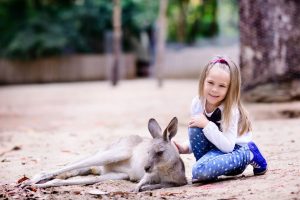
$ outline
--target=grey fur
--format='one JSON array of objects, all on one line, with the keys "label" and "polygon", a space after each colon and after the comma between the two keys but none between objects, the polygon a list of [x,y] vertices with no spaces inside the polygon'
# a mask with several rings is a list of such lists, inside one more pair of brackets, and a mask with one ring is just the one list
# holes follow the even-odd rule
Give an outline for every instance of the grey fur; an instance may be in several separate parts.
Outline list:
[{"label": "grey fur", "polygon": [[[139,181],[134,191],[138,192],[148,190],[185,185],[187,182],[185,175],[185,169],[184,164],[180,157],[177,149],[171,140],[175,135],[177,131],[178,121],[175,116],[169,124],[162,135],[162,131],[159,125],[155,119],[150,119],[148,123],[148,128],[153,139],[140,137],[135,135],[121,138],[109,146],[103,151],[101,151],[89,157],[74,163],[67,165],[60,169],[46,173],[41,173],[35,176],[30,180],[22,185],[33,185],[40,188],[67,185],[81,185],[92,184],[106,180],[122,180]],[[67,178],[79,175],[93,174],[98,176],[90,177],[82,177],[79,179],[67,179]]]}]

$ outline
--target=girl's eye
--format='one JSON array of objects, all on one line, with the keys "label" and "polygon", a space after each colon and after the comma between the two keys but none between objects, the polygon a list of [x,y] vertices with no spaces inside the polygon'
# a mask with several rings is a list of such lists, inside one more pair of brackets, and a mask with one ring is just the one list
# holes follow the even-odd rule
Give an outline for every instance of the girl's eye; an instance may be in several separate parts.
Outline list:
[{"label": "girl's eye", "polygon": [[208,84],[212,85],[214,83],[212,81],[208,81]]},{"label": "girl's eye", "polygon": [[225,88],[225,85],[220,85],[220,87]]}]

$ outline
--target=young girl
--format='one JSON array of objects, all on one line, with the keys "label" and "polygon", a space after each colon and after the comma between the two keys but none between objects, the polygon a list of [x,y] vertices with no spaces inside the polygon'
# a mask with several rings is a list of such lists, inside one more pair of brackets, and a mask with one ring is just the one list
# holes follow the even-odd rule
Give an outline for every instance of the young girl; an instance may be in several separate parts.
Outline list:
[{"label": "young girl", "polygon": [[252,140],[251,125],[246,111],[242,105],[240,99],[241,77],[239,68],[234,62],[227,58],[218,56],[205,66],[200,76],[199,85],[199,95],[193,99],[191,109],[192,118],[189,122],[189,145],[183,145],[175,143],[180,153],[193,153],[196,160],[192,170],[192,182],[207,181],[211,181],[216,179],[222,175],[237,175],[242,173],[250,163],[253,167],[254,175],[261,175],[266,173],[267,169],[267,165],[266,161]]}]

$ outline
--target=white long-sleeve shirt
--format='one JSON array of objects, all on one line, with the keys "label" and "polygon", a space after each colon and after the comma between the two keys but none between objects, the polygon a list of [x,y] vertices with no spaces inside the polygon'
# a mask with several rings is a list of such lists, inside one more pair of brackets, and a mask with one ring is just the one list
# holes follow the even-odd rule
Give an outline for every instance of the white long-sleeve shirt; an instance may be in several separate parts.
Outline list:
[{"label": "white long-sleeve shirt", "polygon": [[[203,129],[203,132],[207,139],[212,143],[220,150],[225,153],[232,152],[234,148],[235,144],[243,145],[251,141],[252,139],[252,132],[247,132],[240,136],[238,134],[238,124],[240,115],[237,107],[236,107],[232,109],[230,121],[229,125],[227,129],[228,130],[220,131],[218,128],[216,124],[210,121],[209,122]],[[207,116],[211,116],[213,112],[209,113],[206,112],[205,107],[205,103],[202,103],[198,96],[197,96],[192,100],[191,109],[191,115],[194,116],[201,114],[206,114]],[[218,108],[223,112],[224,106],[221,104]],[[221,123],[221,128],[222,126],[222,121]]]}]

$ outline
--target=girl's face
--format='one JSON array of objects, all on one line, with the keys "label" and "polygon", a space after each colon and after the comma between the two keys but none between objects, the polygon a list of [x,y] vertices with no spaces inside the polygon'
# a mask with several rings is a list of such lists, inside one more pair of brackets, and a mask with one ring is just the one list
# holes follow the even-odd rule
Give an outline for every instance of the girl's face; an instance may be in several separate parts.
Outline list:
[{"label": "girl's face", "polygon": [[215,107],[219,106],[226,96],[229,87],[230,81],[230,76],[229,72],[224,69],[221,68],[216,66],[213,66],[209,71],[205,79],[203,91],[204,91],[204,96],[206,100],[206,104]]}]

